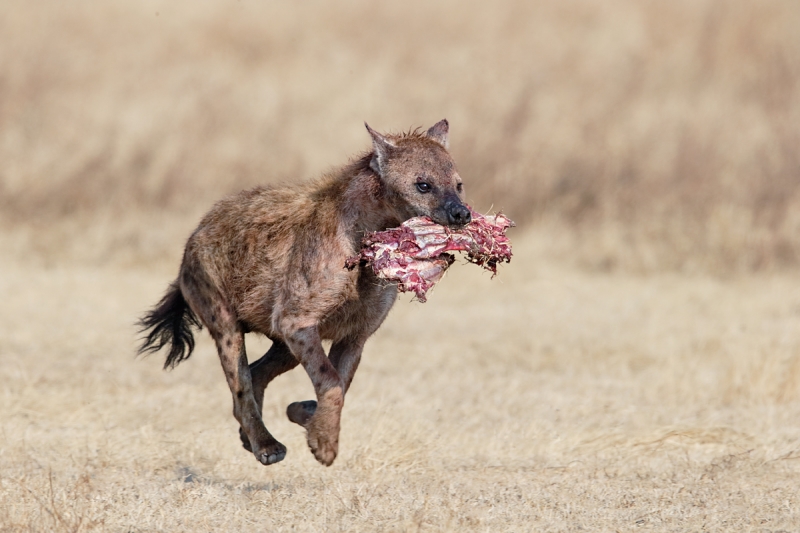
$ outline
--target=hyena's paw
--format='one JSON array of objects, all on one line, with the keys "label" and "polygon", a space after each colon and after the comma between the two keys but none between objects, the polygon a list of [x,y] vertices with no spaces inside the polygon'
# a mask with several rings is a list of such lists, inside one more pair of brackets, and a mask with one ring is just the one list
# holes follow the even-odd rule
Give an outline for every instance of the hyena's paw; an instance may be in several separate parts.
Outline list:
[{"label": "hyena's paw", "polygon": [[286,447],[278,441],[275,440],[267,446],[260,447],[254,454],[257,459],[264,465],[270,465],[282,461],[286,455]]},{"label": "hyena's paw", "polygon": [[317,402],[312,400],[307,401],[294,402],[287,407],[287,416],[289,420],[301,426],[305,427],[314,414],[317,408]]},{"label": "hyena's paw", "polygon": [[325,466],[330,466],[334,461],[338,453],[338,431],[334,434],[315,428],[313,420],[308,424],[307,435],[307,442],[312,453],[318,461]]},{"label": "hyena's paw", "polygon": [[274,439],[269,440],[257,447],[258,451],[254,453],[249,439],[243,429],[240,426],[239,430],[240,438],[245,449],[254,454],[257,459],[264,465],[270,465],[282,461],[286,455],[286,447],[281,443]]},{"label": "hyena's paw", "polygon": [[342,388],[336,388],[325,392],[314,413],[306,423],[308,445],[318,462],[326,466],[330,466],[337,456],[340,427],[340,419],[343,402]]}]

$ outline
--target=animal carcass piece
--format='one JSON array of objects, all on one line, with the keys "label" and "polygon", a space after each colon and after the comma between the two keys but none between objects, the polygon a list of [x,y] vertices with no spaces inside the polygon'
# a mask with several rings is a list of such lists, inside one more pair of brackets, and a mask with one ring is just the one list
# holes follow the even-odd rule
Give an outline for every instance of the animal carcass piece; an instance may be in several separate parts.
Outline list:
[{"label": "animal carcass piece", "polygon": [[498,263],[509,262],[512,255],[511,242],[505,234],[508,228],[516,225],[503,214],[484,216],[471,209],[472,221],[462,228],[453,229],[434,223],[429,217],[418,217],[407,220],[399,227],[366,235],[362,242],[363,246],[359,254],[348,260],[347,267],[352,269],[359,263],[369,265],[379,278],[396,282],[401,292],[413,292],[419,301],[426,302],[426,292],[438,282],[456,258],[448,252],[467,252],[467,260],[496,274]]}]

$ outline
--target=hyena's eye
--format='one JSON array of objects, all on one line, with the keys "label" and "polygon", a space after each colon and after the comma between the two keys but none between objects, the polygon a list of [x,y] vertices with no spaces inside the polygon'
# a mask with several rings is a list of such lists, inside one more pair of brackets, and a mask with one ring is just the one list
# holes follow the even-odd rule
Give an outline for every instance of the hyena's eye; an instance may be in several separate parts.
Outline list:
[{"label": "hyena's eye", "polygon": [[457,192],[461,193],[462,191],[463,193],[463,184],[462,182],[458,182],[456,186]]},{"label": "hyena's eye", "polygon": [[431,191],[432,190],[432,186],[428,183],[424,182],[419,182],[415,184],[417,189],[420,193],[427,193]]}]

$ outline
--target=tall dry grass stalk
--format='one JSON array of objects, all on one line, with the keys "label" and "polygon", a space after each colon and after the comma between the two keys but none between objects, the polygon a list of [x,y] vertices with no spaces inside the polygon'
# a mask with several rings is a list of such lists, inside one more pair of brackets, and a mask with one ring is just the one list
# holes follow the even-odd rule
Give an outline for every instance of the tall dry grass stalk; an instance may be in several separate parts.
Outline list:
[{"label": "tall dry grass stalk", "polygon": [[[253,185],[309,178],[368,145],[361,121],[382,129],[424,125],[446,116],[452,123],[453,149],[477,209],[501,208],[523,223],[543,223],[564,254],[592,267],[649,270],[675,269],[719,271],[769,269],[800,263],[800,16],[795,0],[638,2],[630,0],[467,3],[269,2],[28,2],[9,0],[0,5],[0,205],[2,223],[24,251],[34,250],[46,256],[114,257],[119,248],[154,251],[153,228],[140,216],[169,211],[186,221],[162,249],[171,249],[191,220],[223,194]],[[78,244],[74,233],[93,228],[92,255]]]}]

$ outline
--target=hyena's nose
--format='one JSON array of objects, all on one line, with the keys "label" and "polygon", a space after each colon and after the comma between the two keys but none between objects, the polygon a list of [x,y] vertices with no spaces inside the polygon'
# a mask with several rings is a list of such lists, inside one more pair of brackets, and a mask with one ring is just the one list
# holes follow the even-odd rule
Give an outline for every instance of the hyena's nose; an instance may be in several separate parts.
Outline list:
[{"label": "hyena's nose", "polygon": [[461,226],[468,224],[471,220],[471,214],[468,208],[460,203],[452,202],[445,206],[449,224]]}]

